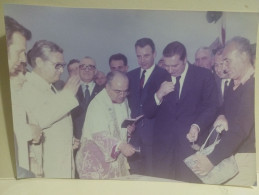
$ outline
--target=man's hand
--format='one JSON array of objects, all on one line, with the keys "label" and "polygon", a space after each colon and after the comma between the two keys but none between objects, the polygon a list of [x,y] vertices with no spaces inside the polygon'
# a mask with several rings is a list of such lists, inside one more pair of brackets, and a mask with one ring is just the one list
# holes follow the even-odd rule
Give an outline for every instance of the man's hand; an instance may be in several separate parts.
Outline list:
[{"label": "man's hand", "polygon": [[207,156],[204,155],[200,153],[196,153],[197,154],[195,156],[197,161],[196,164],[197,165],[192,168],[192,171],[195,173],[201,176],[204,176],[208,174],[214,167],[214,166],[207,157]]},{"label": "man's hand", "polygon": [[136,128],[135,123],[131,124],[133,125],[128,125],[127,127],[127,131],[128,135],[131,135],[135,130],[135,126]]},{"label": "man's hand", "polygon": [[63,89],[71,91],[75,96],[77,92],[78,90],[79,85],[80,87],[80,77],[78,76],[70,76]]},{"label": "man's hand", "polygon": [[159,90],[156,92],[156,95],[159,100],[162,101],[163,97],[167,95],[169,93],[173,91],[174,91],[175,85],[173,82],[164,81],[160,86]]},{"label": "man's hand", "polygon": [[33,124],[29,124],[30,130],[31,128],[32,138],[32,143],[36,144],[40,142],[42,134],[42,129],[38,126]]},{"label": "man's hand", "polygon": [[135,152],[135,151],[134,147],[127,143],[123,142],[119,145],[119,146],[118,148],[124,156],[128,157],[133,155]]},{"label": "man's hand", "polygon": [[74,150],[79,148],[80,144],[80,140],[74,137],[73,138],[73,143],[72,147]]},{"label": "man's hand", "polygon": [[199,128],[195,125],[191,125],[191,127],[188,134],[187,133],[186,137],[189,141],[190,142],[195,142],[198,138]]},{"label": "man's hand", "polygon": [[227,120],[224,115],[219,115],[213,125],[214,129],[216,126],[216,131],[219,133],[221,133],[223,130],[228,131],[228,124]]}]

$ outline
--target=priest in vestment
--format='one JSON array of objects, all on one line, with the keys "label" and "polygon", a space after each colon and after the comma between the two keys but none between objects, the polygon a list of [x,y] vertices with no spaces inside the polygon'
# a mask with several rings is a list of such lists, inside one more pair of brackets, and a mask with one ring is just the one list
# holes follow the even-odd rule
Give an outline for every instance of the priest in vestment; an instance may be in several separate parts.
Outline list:
[{"label": "priest in vestment", "polygon": [[91,102],[87,111],[81,139],[81,146],[76,157],[76,166],[80,178],[87,179],[106,179],[125,176],[129,175],[129,166],[127,161],[127,157],[133,155],[135,151],[134,147],[127,143],[127,135],[134,130],[134,126],[129,126],[126,128],[121,128],[121,125],[124,120],[130,116],[130,112],[126,98],[128,94],[128,77],[123,73],[114,71],[109,73],[107,76],[107,81],[106,86]]}]

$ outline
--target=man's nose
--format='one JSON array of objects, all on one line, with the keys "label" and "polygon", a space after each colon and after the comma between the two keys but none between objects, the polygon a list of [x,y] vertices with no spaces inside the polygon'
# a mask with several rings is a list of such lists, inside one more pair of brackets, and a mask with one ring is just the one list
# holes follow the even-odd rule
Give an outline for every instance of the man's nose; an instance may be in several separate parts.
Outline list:
[{"label": "man's nose", "polygon": [[174,68],[171,66],[169,66],[169,71],[167,72],[172,73],[174,72]]}]

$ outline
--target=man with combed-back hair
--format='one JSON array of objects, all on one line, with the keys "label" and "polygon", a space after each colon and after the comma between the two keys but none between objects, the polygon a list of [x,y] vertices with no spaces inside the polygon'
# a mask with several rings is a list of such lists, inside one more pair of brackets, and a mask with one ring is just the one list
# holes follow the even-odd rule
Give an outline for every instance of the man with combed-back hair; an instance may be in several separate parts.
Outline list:
[{"label": "man with combed-back hair", "polygon": [[187,157],[195,152],[192,147],[195,142],[199,142],[202,138],[207,136],[209,128],[215,119],[218,105],[217,92],[215,80],[210,70],[187,64],[187,54],[185,46],[177,40],[168,44],[163,51],[164,67],[171,75],[172,82],[164,81],[153,96],[148,97],[143,106],[144,114],[148,117],[155,117],[153,143],[153,159],[155,176],[160,177],[173,179],[190,182],[201,182],[191,170],[184,164],[183,160]]},{"label": "man with combed-back hair", "polygon": [[25,104],[28,116],[28,121],[37,124],[43,129],[44,137],[42,141],[43,151],[42,150],[43,158],[43,168],[44,176],[48,178],[74,178],[74,161],[72,148],[73,142],[73,129],[72,120],[70,114],[71,110],[79,104],[75,96],[75,95],[79,86],[79,76],[74,76],[70,77],[64,87],[61,91],[57,91],[53,85],[53,83],[59,80],[60,76],[63,71],[65,64],[64,62],[63,49],[54,43],[46,40],[41,40],[36,42],[28,53],[28,58],[33,71],[30,74],[26,75],[27,81],[23,87],[23,94],[25,98]]},{"label": "man with combed-back hair", "polygon": [[[155,45],[152,39],[148,38],[142,38],[137,40],[135,44],[135,50],[138,63],[140,67],[128,72],[129,82],[129,94],[128,98],[129,104],[131,111],[131,117],[135,118],[143,115],[143,105],[148,96],[150,95],[152,96],[159,88],[161,83],[166,80],[168,81],[171,80],[170,75],[163,69],[155,65],[155,61],[156,53]],[[130,142],[133,146],[140,147],[141,151],[140,154],[138,153],[128,159],[131,168],[130,170],[132,174],[137,174],[153,176],[152,163],[152,153],[153,131],[153,126],[154,120],[144,117],[136,123],[136,131],[132,135]]]},{"label": "man with combed-back hair", "polygon": [[35,177],[35,171],[33,175],[32,173],[33,171],[30,166],[29,155],[29,151],[28,149],[31,142],[35,143],[39,142],[41,135],[41,129],[37,125],[33,124],[29,124],[26,120],[26,112],[24,108],[23,103],[21,92],[21,88],[26,81],[25,77],[26,61],[26,42],[31,39],[31,32],[12,18],[8,16],[5,16],[6,37],[7,43],[8,60],[9,68],[10,83],[12,103],[13,124],[15,140],[16,164],[18,178]]}]

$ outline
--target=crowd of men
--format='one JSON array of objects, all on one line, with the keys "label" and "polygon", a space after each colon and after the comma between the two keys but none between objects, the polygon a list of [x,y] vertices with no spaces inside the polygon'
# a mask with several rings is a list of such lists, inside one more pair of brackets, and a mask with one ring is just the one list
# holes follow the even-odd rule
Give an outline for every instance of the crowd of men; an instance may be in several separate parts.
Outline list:
[{"label": "crowd of men", "polygon": [[[187,59],[187,52],[185,46],[177,41],[170,42],[164,49],[162,57],[156,66],[155,59],[157,54],[154,42],[149,38],[142,38],[136,41],[135,50],[139,68],[129,71],[126,55],[120,53],[112,55],[109,60],[110,72],[106,75],[98,69],[95,61],[92,57],[86,56],[81,59],[73,59],[66,65],[69,76],[68,80],[62,83],[60,77],[65,67],[63,49],[53,42],[45,40],[38,40],[27,53],[26,42],[31,39],[31,32],[9,16],[5,16],[6,32],[14,127],[18,178],[31,177],[66,178],[107,179],[135,174],[165,178],[188,182],[202,183],[194,173],[206,176],[220,161],[234,154],[239,167],[239,173],[226,183],[236,185],[254,185],[256,181],[255,155],[254,108],[254,62],[249,41],[242,37],[235,37],[228,41],[223,48],[219,48],[214,52],[208,47],[199,48],[195,55],[195,64],[190,64]],[[183,162],[185,158],[196,152],[198,147],[203,143],[213,127],[220,133],[220,142],[209,156],[196,155],[197,165],[192,171]],[[123,126],[124,119],[140,119]],[[31,72],[27,71],[27,62],[31,67]]]}]

